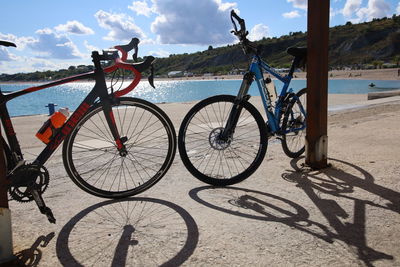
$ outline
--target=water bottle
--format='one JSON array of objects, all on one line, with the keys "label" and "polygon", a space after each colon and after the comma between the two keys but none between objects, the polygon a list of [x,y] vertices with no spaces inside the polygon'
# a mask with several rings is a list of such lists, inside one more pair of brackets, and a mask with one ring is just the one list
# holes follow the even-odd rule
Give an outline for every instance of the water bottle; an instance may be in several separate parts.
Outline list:
[{"label": "water bottle", "polygon": [[55,134],[57,129],[61,127],[69,116],[69,112],[68,108],[61,108],[50,117],[43,125],[36,134],[36,137],[42,141],[43,143],[48,144],[52,138]]},{"label": "water bottle", "polygon": [[276,99],[277,99],[277,95],[276,88],[273,81],[269,78],[268,77],[265,81],[267,89],[268,94],[271,101],[271,103],[275,103]]}]

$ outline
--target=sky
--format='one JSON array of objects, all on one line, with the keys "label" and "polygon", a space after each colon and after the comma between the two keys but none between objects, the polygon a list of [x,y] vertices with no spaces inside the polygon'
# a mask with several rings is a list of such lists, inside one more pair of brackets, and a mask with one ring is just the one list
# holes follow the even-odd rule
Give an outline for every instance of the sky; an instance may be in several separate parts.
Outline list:
[{"label": "sky", "polygon": [[[16,42],[17,48],[0,47],[0,73],[12,73],[53,70],[74,66],[91,64],[91,51],[105,49],[128,42],[133,37],[140,38],[139,56],[152,55],[158,57],[167,57],[172,54],[192,53],[205,50],[210,46],[217,47],[238,42],[230,32],[232,28],[229,13],[233,8],[246,22],[246,26],[249,32],[249,40],[258,40],[264,37],[278,37],[295,31],[307,31],[307,0],[145,0],[78,0],[13,0],[3,2],[1,6],[0,27],[0,40]],[[342,25],[349,21],[356,23],[370,21],[374,18],[390,17],[394,14],[400,14],[400,0],[330,0],[330,26]]]}]

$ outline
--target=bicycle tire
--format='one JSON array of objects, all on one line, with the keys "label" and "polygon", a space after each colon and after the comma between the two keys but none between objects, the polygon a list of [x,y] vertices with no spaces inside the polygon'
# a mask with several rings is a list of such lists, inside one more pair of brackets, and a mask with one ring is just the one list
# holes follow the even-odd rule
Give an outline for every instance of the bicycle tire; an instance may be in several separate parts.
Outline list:
[{"label": "bicycle tire", "polygon": [[126,137],[125,145],[128,152],[126,156],[120,155],[116,147],[105,119],[103,110],[100,103],[93,105],[77,124],[65,141],[63,147],[63,160],[66,171],[74,183],[83,190],[93,195],[106,198],[122,198],[139,194],[156,184],[165,174],[172,164],[176,150],[176,135],[173,124],[169,118],[159,107],[145,100],[127,97],[116,98],[112,106],[117,127],[121,137]]},{"label": "bicycle tire", "polygon": [[[178,147],[181,159],[185,166],[192,175],[201,181],[216,186],[223,186],[235,184],[241,182],[255,172],[262,162],[266,152],[268,143],[266,126],[262,117],[258,111],[253,105],[246,101],[241,102],[242,111],[232,140],[224,143],[218,141],[217,136],[222,130],[226,123],[231,107],[235,100],[235,97],[231,95],[218,95],[206,99],[196,104],[186,115],[180,127],[178,138]],[[219,162],[221,163],[216,172],[214,173],[215,165]],[[254,140],[250,135],[259,135]],[[208,166],[208,163],[213,163],[214,166]],[[202,166],[203,162],[206,163],[205,167]]]},{"label": "bicycle tire", "polygon": [[[282,130],[284,133],[282,136],[282,148],[284,152],[287,156],[292,158],[296,158],[303,154],[305,150],[305,129],[307,128],[302,126],[306,126],[306,117],[301,111],[300,104],[306,113],[306,88],[302,88],[299,92],[296,93],[297,98],[293,98],[288,105],[286,112],[285,112],[282,124]],[[303,129],[296,131],[292,131],[293,127]]]}]

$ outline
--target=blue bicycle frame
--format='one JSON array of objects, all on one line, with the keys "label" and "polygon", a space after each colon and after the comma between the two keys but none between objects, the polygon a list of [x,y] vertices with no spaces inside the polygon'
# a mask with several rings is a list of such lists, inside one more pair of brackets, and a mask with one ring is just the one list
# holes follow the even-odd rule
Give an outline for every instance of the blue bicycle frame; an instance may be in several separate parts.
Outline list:
[{"label": "blue bicycle frame", "polygon": [[[281,115],[283,101],[282,101],[285,96],[291,93],[295,96],[292,88],[289,88],[289,85],[293,76],[294,68],[294,63],[289,71],[288,75],[282,76],[278,73],[270,66],[261,59],[258,55],[254,55],[250,64],[248,73],[245,75],[240,89],[237,97],[240,101],[246,96],[250,86],[253,80],[255,80],[259,90],[262,100],[265,112],[267,116],[268,120],[268,125],[270,133],[275,133],[280,130],[279,123],[279,119]],[[284,84],[275,104],[275,110],[273,110],[273,106],[266,87],[263,74],[263,69],[279,80]],[[303,109],[302,111],[304,114],[305,112]]]}]

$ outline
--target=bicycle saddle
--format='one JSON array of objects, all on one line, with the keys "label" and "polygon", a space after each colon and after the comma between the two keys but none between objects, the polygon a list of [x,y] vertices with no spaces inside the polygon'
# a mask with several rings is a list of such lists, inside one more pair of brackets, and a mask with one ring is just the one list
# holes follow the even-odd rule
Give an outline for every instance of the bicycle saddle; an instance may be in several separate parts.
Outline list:
[{"label": "bicycle saddle", "polygon": [[3,46],[9,47],[10,46],[16,47],[16,45],[14,43],[6,41],[1,41],[0,39],[0,45]]},{"label": "bicycle saddle", "polygon": [[302,58],[307,56],[307,48],[305,47],[290,47],[287,49],[287,53],[295,57],[299,57]]}]

